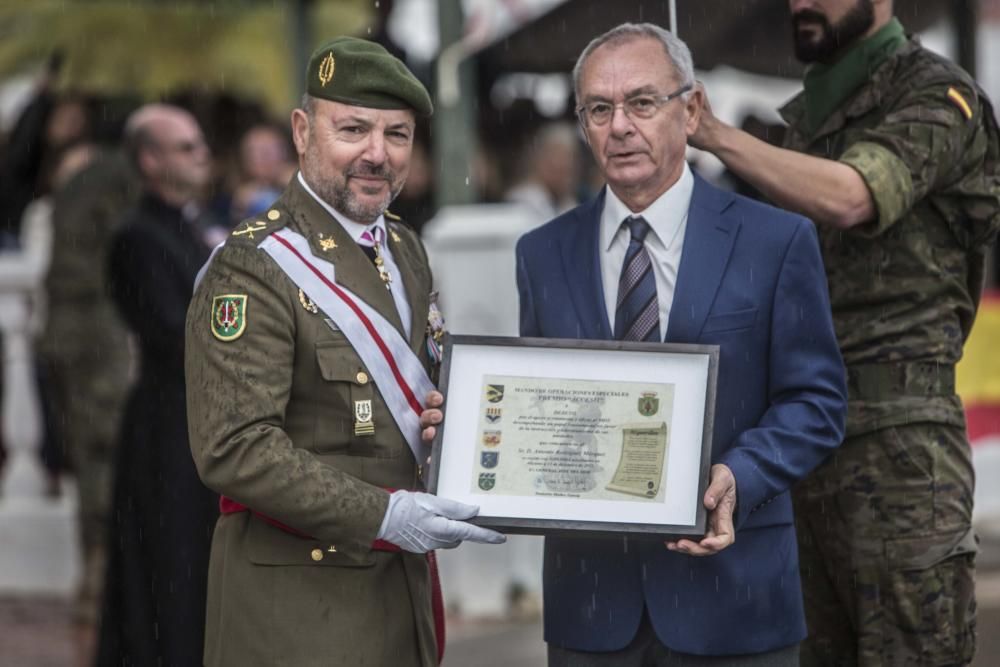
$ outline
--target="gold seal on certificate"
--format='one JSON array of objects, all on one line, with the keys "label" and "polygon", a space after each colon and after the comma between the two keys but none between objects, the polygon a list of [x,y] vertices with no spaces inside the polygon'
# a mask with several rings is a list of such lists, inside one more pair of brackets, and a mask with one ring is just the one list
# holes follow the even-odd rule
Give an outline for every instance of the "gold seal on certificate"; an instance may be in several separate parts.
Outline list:
[{"label": "gold seal on certificate", "polygon": [[674,385],[670,383],[622,382],[487,375],[482,378],[477,444],[471,492],[477,494],[542,497],[662,502],[669,447],[668,427],[673,411]]}]

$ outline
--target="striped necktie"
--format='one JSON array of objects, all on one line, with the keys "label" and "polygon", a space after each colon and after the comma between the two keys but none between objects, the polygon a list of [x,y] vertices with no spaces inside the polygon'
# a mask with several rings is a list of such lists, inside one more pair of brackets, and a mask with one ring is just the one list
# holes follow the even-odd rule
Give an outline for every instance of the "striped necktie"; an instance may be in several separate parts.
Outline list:
[{"label": "striped necktie", "polygon": [[629,217],[624,222],[629,228],[631,235],[620,277],[615,317],[614,336],[617,340],[656,342],[662,342],[659,324],[659,307],[655,280],[650,257],[644,245],[644,240],[650,228],[643,217]]}]

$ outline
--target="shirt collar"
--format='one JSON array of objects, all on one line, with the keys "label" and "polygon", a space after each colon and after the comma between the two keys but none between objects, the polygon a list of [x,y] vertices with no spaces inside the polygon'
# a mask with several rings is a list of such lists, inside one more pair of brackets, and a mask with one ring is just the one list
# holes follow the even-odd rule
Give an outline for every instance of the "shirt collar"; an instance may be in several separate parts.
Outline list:
[{"label": "shirt collar", "polygon": [[664,246],[668,248],[677,235],[677,231],[687,218],[694,186],[694,179],[686,160],[679,180],[659,197],[648,207],[640,212],[632,212],[615,194],[610,187],[606,187],[605,201],[601,224],[601,247],[605,252],[609,250],[617,234],[622,228],[621,223],[629,216],[642,216],[650,226],[652,232]]},{"label": "shirt collar", "polygon": [[384,216],[380,215],[376,221],[368,225],[356,222],[352,220],[335,209],[316,194],[306,181],[300,170],[297,175],[299,182],[308,194],[316,200],[347,232],[355,242],[358,242],[361,236],[365,231],[373,229],[377,227],[382,230],[382,238],[386,238],[386,233]]}]

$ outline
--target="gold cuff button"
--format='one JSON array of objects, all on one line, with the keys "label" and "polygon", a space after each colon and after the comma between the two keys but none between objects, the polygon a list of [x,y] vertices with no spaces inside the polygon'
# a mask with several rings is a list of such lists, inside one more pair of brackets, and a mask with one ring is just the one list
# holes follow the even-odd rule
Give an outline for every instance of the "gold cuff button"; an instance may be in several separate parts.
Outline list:
[{"label": "gold cuff button", "polygon": [[356,380],[358,383],[363,385],[368,383],[369,379],[368,375],[364,371],[359,371],[356,376]]},{"label": "gold cuff button", "polygon": [[324,556],[324,554],[322,550],[318,548],[311,550],[311,556],[312,560],[318,562],[322,560]]}]

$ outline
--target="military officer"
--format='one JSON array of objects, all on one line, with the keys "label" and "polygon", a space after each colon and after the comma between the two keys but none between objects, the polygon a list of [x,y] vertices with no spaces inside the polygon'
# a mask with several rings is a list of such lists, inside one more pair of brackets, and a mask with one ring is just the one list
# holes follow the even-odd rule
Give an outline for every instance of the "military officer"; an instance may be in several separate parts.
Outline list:
[{"label": "military officer", "polygon": [[403,64],[374,43],[341,36],[315,51],[308,65],[306,94],[290,120],[301,169],[278,201],[262,215],[242,222],[204,268],[188,314],[186,361],[191,446],[202,480],[223,495],[221,516],[215,530],[210,567],[205,662],[210,667],[251,664],[431,666],[441,655],[440,604],[431,604],[437,585],[427,551],[455,546],[463,540],[500,543],[503,535],[466,523],[478,509],[418,492],[426,451],[420,437],[424,400],[441,401],[428,377],[438,335],[427,258],[417,235],[385,210],[407,177],[416,119],[433,111],[427,91]]},{"label": "military officer", "polygon": [[706,114],[692,143],[717,155],[732,170],[779,205],[808,215],[818,224],[838,340],[848,372],[849,406],[846,440],[833,456],[797,489],[796,504],[804,592],[810,637],[803,646],[802,664],[966,664],[975,648],[974,539],[971,522],[974,481],[962,405],[954,390],[954,368],[973,322],[983,282],[985,252],[1000,225],[1000,143],[992,106],[970,76],[954,64],[922,47],[893,16],[892,0],[790,0],[797,57],[808,63],[803,92],[781,110],[789,125],[785,149],[770,146]]}]

